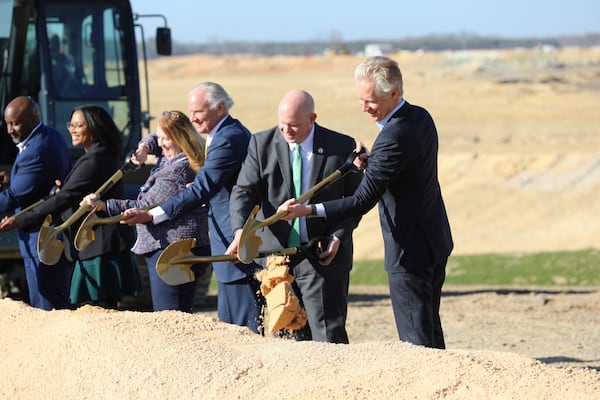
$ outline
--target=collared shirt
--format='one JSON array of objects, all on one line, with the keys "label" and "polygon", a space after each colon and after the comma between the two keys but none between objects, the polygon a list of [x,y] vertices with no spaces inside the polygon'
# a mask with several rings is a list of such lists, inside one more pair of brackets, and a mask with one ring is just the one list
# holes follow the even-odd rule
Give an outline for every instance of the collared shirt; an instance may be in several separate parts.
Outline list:
[{"label": "collared shirt", "polygon": [[223,119],[218,122],[208,134],[206,140],[206,148],[208,148],[208,147],[212,141],[214,136],[222,124],[229,115],[228,113]]},{"label": "collared shirt", "polygon": [[[309,184],[311,169],[311,162],[313,155],[314,131],[314,123],[310,133],[304,141],[300,143],[302,160],[302,193],[306,192],[309,188]],[[290,167],[292,167],[292,162],[293,162],[296,143],[288,143],[290,154]]]},{"label": "collared shirt", "polygon": [[[302,181],[301,186],[302,194],[306,192],[309,188],[311,169],[311,163],[313,155],[314,131],[314,123],[310,133],[307,137],[300,145],[301,149],[302,165]],[[300,239],[303,244],[309,241],[306,226],[306,220],[303,216],[300,220]],[[294,157],[296,143],[288,143],[290,154],[290,165],[291,171]]]},{"label": "collared shirt", "polygon": [[381,120],[376,122],[376,125],[379,127],[380,131],[391,118],[393,114],[397,112],[405,103],[405,99],[403,98],[399,104],[389,113]]},{"label": "collared shirt", "polygon": [[[399,104],[389,113],[381,120],[376,122],[376,124],[380,130],[384,127],[387,122],[391,119],[392,115],[398,111],[406,102],[404,98],[403,98]],[[326,218],[326,212],[322,203],[315,204],[316,208],[316,212],[317,216]]]},{"label": "collared shirt", "polygon": [[28,136],[25,140],[16,144],[20,154],[23,150],[25,150],[26,149],[28,141],[34,134],[37,129],[42,125],[41,120],[32,130]]}]

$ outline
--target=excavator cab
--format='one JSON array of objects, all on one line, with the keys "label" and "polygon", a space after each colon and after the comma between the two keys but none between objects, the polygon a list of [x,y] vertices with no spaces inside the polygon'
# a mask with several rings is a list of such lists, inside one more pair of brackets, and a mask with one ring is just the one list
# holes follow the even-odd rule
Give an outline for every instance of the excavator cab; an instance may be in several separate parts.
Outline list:
[{"label": "excavator cab", "polygon": [[[144,129],[148,129],[150,119],[147,74],[145,78],[146,97],[145,101],[146,111],[142,111],[141,104],[138,47],[135,33],[141,33],[139,46],[143,49],[142,61],[146,64],[146,52],[143,28],[135,22],[141,15],[133,14],[128,0],[0,0],[0,109],[3,113],[7,104],[17,96],[29,96],[39,104],[43,122],[57,129],[64,137],[74,160],[82,154],[82,150],[73,147],[66,125],[74,108],[83,104],[94,104],[104,107],[112,116],[123,137],[122,158],[131,149],[136,147]],[[0,271],[12,263],[21,263],[15,231],[0,234]],[[17,154],[16,147],[8,135],[3,117],[0,121],[0,169],[9,172]],[[167,26],[157,29],[157,54],[171,54],[171,34]],[[130,181],[138,178],[143,183],[144,176],[129,178],[134,194],[141,183]],[[165,19],[162,15],[147,15]],[[0,286],[0,298],[4,297]]]}]

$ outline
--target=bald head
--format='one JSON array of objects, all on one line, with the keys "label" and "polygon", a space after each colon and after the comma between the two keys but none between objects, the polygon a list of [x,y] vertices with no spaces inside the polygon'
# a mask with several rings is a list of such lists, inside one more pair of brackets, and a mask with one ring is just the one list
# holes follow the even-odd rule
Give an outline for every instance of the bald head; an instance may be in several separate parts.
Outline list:
[{"label": "bald head", "polygon": [[295,113],[299,113],[310,114],[314,113],[314,101],[311,95],[307,92],[303,90],[299,89],[292,89],[285,94],[282,98],[279,105],[279,112],[287,112],[292,111]]},{"label": "bald head", "polygon": [[11,101],[6,107],[4,111],[4,119],[6,123],[8,133],[11,137],[14,143],[18,143],[26,140],[33,130],[40,122],[40,114],[38,105],[30,98],[25,96],[19,96]]},{"label": "bald head", "polygon": [[279,104],[278,110],[279,130],[288,143],[302,143],[310,135],[312,128],[317,116],[314,110],[315,108],[313,97],[306,91],[299,89],[293,89],[286,93],[282,98]]}]

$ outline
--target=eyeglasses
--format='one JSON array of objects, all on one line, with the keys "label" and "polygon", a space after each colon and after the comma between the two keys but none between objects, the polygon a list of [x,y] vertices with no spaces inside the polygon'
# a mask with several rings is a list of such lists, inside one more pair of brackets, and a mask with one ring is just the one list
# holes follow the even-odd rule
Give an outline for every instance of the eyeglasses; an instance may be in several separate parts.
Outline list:
[{"label": "eyeglasses", "polygon": [[87,127],[87,125],[81,124],[78,125],[72,124],[69,122],[67,122],[66,125],[67,129],[70,130],[78,130],[82,128]]}]

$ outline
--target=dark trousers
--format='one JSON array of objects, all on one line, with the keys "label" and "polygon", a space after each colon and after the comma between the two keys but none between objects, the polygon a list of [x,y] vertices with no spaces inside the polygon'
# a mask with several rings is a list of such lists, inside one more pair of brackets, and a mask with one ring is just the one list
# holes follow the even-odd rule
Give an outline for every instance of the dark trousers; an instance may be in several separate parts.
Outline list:
[{"label": "dark trousers", "polygon": [[323,342],[348,344],[349,340],[346,328],[349,282],[349,270],[334,278],[327,279],[317,272],[309,259],[301,259],[300,263],[292,262],[291,273],[295,279],[292,286],[307,314],[308,320],[307,325],[291,335],[298,340],[310,340]]},{"label": "dark trousers", "polygon": [[144,255],[147,264],[149,277],[152,301],[154,311],[171,310],[176,310],[190,313],[193,312],[194,301],[197,284],[197,279],[202,271],[201,268],[205,268],[206,264],[193,265],[191,270],[195,272],[196,279],[192,282],[179,285],[170,285],[163,281],[156,270],[156,264],[159,257],[162,253],[162,250],[158,250]]},{"label": "dark trousers", "polygon": [[400,340],[428,347],[444,349],[445,344],[442,326],[439,312],[442,286],[445,279],[445,270],[447,259],[437,264],[422,266],[410,270],[402,266],[398,270],[388,273],[389,284],[391,300],[398,333]]},{"label": "dark trousers", "polygon": [[262,312],[264,304],[264,299],[260,292],[260,283],[253,275],[246,278],[232,282],[218,282],[217,307],[217,312],[219,320],[228,323],[247,327],[255,333],[259,333],[263,323]]},{"label": "dark trousers", "polygon": [[25,232],[19,229],[18,233],[20,250],[23,257],[29,294],[30,304],[34,307],[45,310],[60,309],[66,309],[71,308],[69,297],[71,279],[73,266],[62,254],[57,264],[49,266],[40,262],[38,256],[37,250],[38,232]]}]

